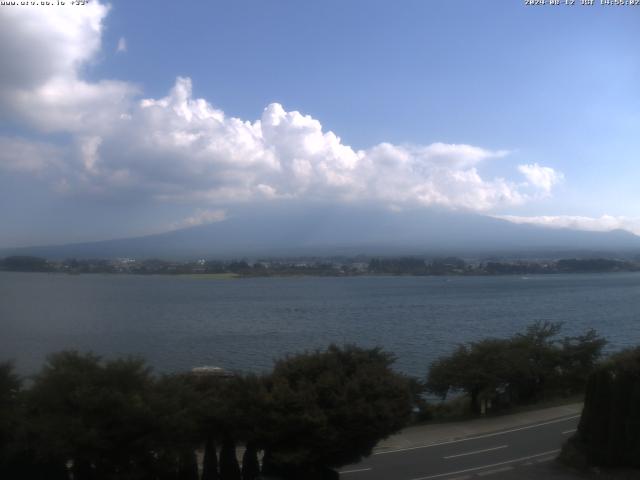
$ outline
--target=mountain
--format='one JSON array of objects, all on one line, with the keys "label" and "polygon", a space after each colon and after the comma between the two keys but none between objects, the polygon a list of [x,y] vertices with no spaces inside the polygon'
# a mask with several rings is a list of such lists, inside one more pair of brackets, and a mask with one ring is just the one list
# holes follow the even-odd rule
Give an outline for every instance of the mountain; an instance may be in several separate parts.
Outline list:
[{"label": "mountain", "polygon": [[474,214],[420,209],[397,211],[358,206],[295,205],[273,205],[261,208],[248,208],[237,210],[223,221],[149,236],[75,244],[7,249],[0,251],[0,256],[26,254],[58,259],[71,257],[84,258],[112,258],[119,257],[180,259],[205,257],[210,258],[270,256],[380,255],[505,254],[544,252],[619,252],[640,251],[640,237],[621,230],[609,232],[590,232],[565,229],[554,229],[513,223],[495,218]]}]

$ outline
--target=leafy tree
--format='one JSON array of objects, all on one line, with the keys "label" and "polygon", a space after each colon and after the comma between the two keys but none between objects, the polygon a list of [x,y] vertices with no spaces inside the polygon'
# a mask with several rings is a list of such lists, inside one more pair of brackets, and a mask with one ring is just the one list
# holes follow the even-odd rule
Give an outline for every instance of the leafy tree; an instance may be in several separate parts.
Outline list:
[{"label": "leafy tree", "polygon": [[[156,381],[150,401],[154,418],[153,431],[153,448],[161,461],[156,463],[155,471],[164,478],[171,479],[178,477],[186,478],[192,475],[193,454],[197,448],[205,442],[206,438],[203,432],[203,427],[199,411],[202,394],[195,388],[193,375],[187,374],[172,374],[162,376]],[[207,472],[209,480],[217,478],[217,470],[211,470],[211,466],[215,464],[215,443],[211,441],[205,444],[207,451],[205,451]],[[212,459],[210,449],[212,447],[214,456]]]},{"label": "leafy tree", "polygon": [[14,365],[10,362],[4,362],[0,364],[0,477],[8,477],[17,462],[16,441],[16,431],[20,427],[19,422],[19,398],[21,386],[21,381],[18,376],[14,373]]},{"label": "leafy tree", "polygon": [[470,409],[476,413],[480,411],[480,401],[484,397],[493,395],[498,389],[506,387],[509,374],[509,345],[507,341],[498,339],[490,339],[464,345],[460,345],[452,355],[435,361],[430,368],[427,384],[427,388],[430,392],[440,396],[444,399],[450,391],[461,390],[470,395]]},{"label": "leafy tree", "polygon": [[598,361],[607,342],[594,331],[596,330],[590,329],[585,334],[573,337],[564,337],[561,342],[562,348],[560,365],[564,387],[570,391],[578,391],[586,386],[589,375],[594,369]]},{"label": "leafy tree", "polygon": [[141,478],[153,462],[150,435],[154,419],[148,406],[152,382],[149,369],[140,359],[122,359],[104,363],[100,358],[90,354],[83,355],[72,351],[65,351],[51,356],[28,393],[28,414],[32,433],[37,440],[39,457],[63,465],[70,459],[73,463],[74,479],[82,480],[99,476],[110,478]]},{"label": "leafy tree", "polygon": [[409,419],[412,407],[410,386],[406,378],[390,369],[395,357],[377,348],[363,349],[350,345],[342,348],[332,345],[327,350],[311,352],[287,357],[277,362],[272,375],[267,378],[267,400],[260,441],[265,449],[264,466],[267,471],[274,471],[289,478],[312,478],[321,476],[323,470],[355,462],[370,454],[377,442],[402,428]]},{"label": "leafy tree", "polygon": [[512,399],[518,402],[529,402],[538,400],[546,391],[547,387],[553,384],[559,373],[558,367],[560,363],[561,351],[554,340],[561,330],[563,324],[550,322],[535,322],[526,328],[525,333],[516,335],[510,339],[509,344],[510,354],[508,360],[510,364],[510,369],[507,380]]},{"label": "leafy tree", "polygon": [[458,346],[452,354],[441,358],[432,363],[427,378],[427,390],[444,398],[452,391],[462,391],[469,395],[471,411],[478,414],[483,398],[508,404],[534,402],[547,395],[578,392],[584,388],[586,377],[593,368],[606,342],[592,330],[583,335],[557,340],[562,324],[548,322],[537,322],[527,327],[526,331],[505,339],[487,339]]},{"label": "leafy tree", "polygon": [[[0,456],[2,477],[32,480],[108,480],[197,480],[198,474],[195,451],[204,445],[203,480],[228,479],[254,480],[259,476],[258,450],[264,450],[264,473],[270,471],[293,478],[338,478],[332,468],[355,461],[368,454],[379,440],[401,428],[409,418],[421,385],[391,371],[394,357],[378,349],[330,346],[327,350],[288,357],[278,362],[269,377],[245,376],[220,377],[179,374],[154,377],[143,361],[129,358],[105,361],[96,355],[67,351],[51,355],[29,390],[20,391],[20,384],[10,365],[0,364]],[[236,442],[246,446],[241,473],[235,454]],[[222,444],[219,465],[216,453],[216,443]],[[17,448],[7,449],[9,439]]]},{"label": "leafy tree", "polygon": [[206,376],[195,380],[199,398],[198,414],[204,430],[208,435],[213,435],[221,442],[226,437],[243,440],[251,436],[251,432],[254,428],[255,417],[261,414],[263,403],[260,399],[260,393],[263,387],[258,377],[252,376],[234,375],[229,377],[211,376]]},{"label": "leafy tree", "polygon": [[69,474],[65,464],[58,459],[45,455],[39,455],[33,444],[33,437],[28,428],[24,401],[25,393],[21,380],[14,372],[14,368],[11,362],[0,363],[0,478],[28,480],[68,480]]},{"label": "leafy tree", "polygon": [[0,363],[0,448],[0,452],[4,452],[4,448],[8,443],[14,428],[15,415],[17,411],[18,403],[18,397],[21,386],[21,382],[18,376],[14,372],[13,364],[9,362]]}]

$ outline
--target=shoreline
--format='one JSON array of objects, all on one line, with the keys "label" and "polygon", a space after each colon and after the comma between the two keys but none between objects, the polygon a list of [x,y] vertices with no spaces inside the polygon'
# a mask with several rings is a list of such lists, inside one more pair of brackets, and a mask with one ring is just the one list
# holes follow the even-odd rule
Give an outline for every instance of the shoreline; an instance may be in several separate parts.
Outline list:
[{"label": "shoreline", "polygon": [[273,278],[396,278],[418,277],[439,278],[492,278],[519,277],[523,280],[527,280],[533,277],[537,278],[551,276],[569,275],[573,276],[586,275],[606,275],[639,274],[640,270],[608,271],[550,272],[522,273],[463,273],[459,274],[451,273],[446,274],[376,273],[323,274],[299,273],[245,274],[229,272],[219,273],[165,273],[155,272],[151,273],[129,272],[75,272],[53,271],[32,271],[0,270],[0,274],[6,273],[13,274],[41,274],[75,276],[85,275],[96,276],[161,277],[221,280],[240,279]]}]

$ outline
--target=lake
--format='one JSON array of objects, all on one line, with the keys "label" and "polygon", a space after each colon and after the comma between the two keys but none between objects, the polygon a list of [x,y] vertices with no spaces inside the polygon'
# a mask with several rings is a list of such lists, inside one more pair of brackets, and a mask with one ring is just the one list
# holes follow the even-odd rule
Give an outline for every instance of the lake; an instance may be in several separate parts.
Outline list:
[{"label": "lake", "polygon": [[578,334],[592,327],[609,340],[609,351],[640,343],[640,273],[473,277],[253,278],[229,280],[203,279],[185,276],[80,275],[0,272],[0,360],[14,359],[19,373],[27,374],[38,371],[48,353],[71,348],[109,356],[134,354],[144,356],[157,372],[180,371],[204,364],[244,371],[263,371],[271,367],[274,359],[293,352],[326,346],[332,342],[384,347],[398,356],[396,368],[412,375],[423,376],[432,360],[451,351],[458,343],[493,336],[509,336],[536,320],[564,321],[563,335]]}]

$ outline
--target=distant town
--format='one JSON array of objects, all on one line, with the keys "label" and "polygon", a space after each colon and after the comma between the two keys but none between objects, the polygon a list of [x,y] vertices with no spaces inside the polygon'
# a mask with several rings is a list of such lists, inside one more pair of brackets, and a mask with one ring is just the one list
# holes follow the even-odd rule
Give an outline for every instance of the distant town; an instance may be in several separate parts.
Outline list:
[{"label": "distant town", "polygon": [[42,272],[76,274],[98,273],[103,274],[172,275],[204,275],[226,277],[323,276],[403,275],[424,276],[456,275],[461,276],[550,274],[571,273],[640,272],[640,259],[572,258],[552,260],[469,260],[455,257],[429,259],[421,257],[398,257],[308,258],[253,260],[240,259],[232,260],[217,260],[201,259],[186,261],[172,261],[157,259],[118,258],[114,259],[78,259],[52,260],[31,256],[11,256],[0,260],[0,270],[18,272]]}]

